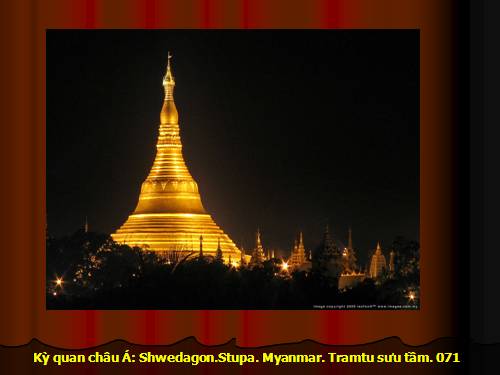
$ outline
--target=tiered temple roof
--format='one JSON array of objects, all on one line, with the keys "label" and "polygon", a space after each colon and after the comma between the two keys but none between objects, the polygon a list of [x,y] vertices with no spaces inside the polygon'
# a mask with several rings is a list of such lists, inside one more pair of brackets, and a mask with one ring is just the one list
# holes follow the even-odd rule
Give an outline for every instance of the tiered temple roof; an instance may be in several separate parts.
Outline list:
[{"label": "tiered temple roof", "polygon": [[298,242],[296,239],[295,241],[291,256],[288,263],[292,267],[299,267],[304,264],[307,260],[306,253],[303,241],[303,237],[302,232],[300,232]]},{"label": "tiered temple roof", "polygon": [[142,185],[137,206],[134,211],[125,222],[112,236],[115,241],[133,246],[145,247],[150,250],[163,252],[178,251],[190,253],[196,251],[194,247],[197,239],[203,236],[203,255],[215,257],[219,241],[225,262],[229,262],[229,257],[240,260],[241,254],[229,236],[219,227],[205,210],[202,204],[197,184],[191,175],[184,161],[180,133],[178,112],[174,100],[174,91],[175,81],[171,66],[171,55],[169,54],[166,72],[163,81],[165,96],[160,115],[159,135],[156,147],[157,151],[155,160],[148,176]]},{"label": "tiered temple roof", "polygon": [[253,267],[253,266],[257,266],[262,264],[266,258],[264,252],[263,246],[262,246],[260,234],[260,230],[258,229],[256,233],[256,244],[254,249],[252,253],[249,265]]},{"label": "tiered temple roof", "polygon": [[386,260],[385,256],[382,254],[382,250],[380,244],[381,243],[377,243],[377,247],[374,254],[371,259],[370,268],[370,277],[375,278],[376,278],[382,274],[383,270],[387,268]]}]

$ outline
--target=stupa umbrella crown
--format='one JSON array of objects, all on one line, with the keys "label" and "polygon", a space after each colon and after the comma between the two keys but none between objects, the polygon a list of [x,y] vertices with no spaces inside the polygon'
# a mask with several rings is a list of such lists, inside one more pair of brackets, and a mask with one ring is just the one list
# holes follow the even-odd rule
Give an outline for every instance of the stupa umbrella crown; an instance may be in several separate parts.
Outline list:
[{"label": "stupa umbrella crown", "polygon": [[160,115],[159,133],[156,148],[156,156],[149,174],[143,183],[136,208],[126,221],[112,236],[115,241],[133,246],[140,246],[156,251],[178,251],[189,252],[194,251],[191,239],[203,235],[203,251],[205,255],[215,255],[219,239],[225,262],[231,254],[233,259],[240,259],[240,252],[230,238],[217,225],[203,207],[197,184],[191,175],[185,163],[182,152],[178,113],[174,99],[175,80],[172,71],[171,55],[169,52],[166,71],[163,81],[165,95]]}]

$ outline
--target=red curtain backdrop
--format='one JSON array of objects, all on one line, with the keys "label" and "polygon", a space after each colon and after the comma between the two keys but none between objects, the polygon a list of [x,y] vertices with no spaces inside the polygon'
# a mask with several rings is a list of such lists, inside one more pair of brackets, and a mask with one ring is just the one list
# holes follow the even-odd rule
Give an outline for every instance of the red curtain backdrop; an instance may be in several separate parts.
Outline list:
[{"label": "red curtain backdrop", "polygon": [[[234,337],[239,346],[254,346],[299,341],[307,338],[329,344],[365,343],[391,336],[398,336],[407,344],[422,344],[442,336],[452,336],[456,328],[453,316],[461,294],[453,292],[454,281],[459,277],[452,264],[455,244],[453,238],[452,171],[452,94],[453,10],[451,1],[429,0],[309,0],[301,1],[279,0],[186,0],[182,1],[138,0],[19,0],[2,2],[0,6],[2,55],[1,62],[2,88],[0,137],[1,267],[0,273],[3,303],[0,312],[0,344],[19,345],[36,338],[47,344],[68,348],[88,347],[119,339],[139,344],[169,344],[193,335],[203,344],[221,344]],[[48,311],[45,307],[45,68],[45,29],[75,29],[212,28],[359,29],[385,29],[408,28],[420,30],[420,120],[421,150],[420,157],[421,309],[417,311]]]}]

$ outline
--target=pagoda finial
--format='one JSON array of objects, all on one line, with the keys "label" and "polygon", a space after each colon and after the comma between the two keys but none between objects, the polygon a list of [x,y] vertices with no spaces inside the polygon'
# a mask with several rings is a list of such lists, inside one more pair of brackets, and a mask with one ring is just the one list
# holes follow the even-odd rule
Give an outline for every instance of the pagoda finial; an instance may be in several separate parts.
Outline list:
[{"label": "pagoda finial", "polygon": [[164,83],[162,84],[166,85],[167,83],[171,83],[174,85],[175,85],[175,81],[172,73],[171,64],[172,55],[169,50],[168,53],[167,64],[166,73],[164,79]]},{"label": "pagoda finial", "polygon": [[[202,203],[197,183],[191,175],[183,157],[182,146],[178,114],[175,103],[171,94],[174,86],[174,80],[172,72],[172,53],[162,56],[160,63],[161,78],[165,86],[166,96],[163,102],[157,132],[156,155],[149,173],[142,184],[135,209],[122,226],[113,233],[112,237],[114,241],[132,246],[140,246],[147,245],[153,251],[164,251],[172,246],[184,255],[190,255],[199,246],[200,256],[213,255],[217,244],[217,237],[220,237],[220,244],[225,260],[231,254],[233,260],[240,255],[236,246],[228,235],[220,228],[206,211]],[[157,94],[161,96],[161,88]]]},{"label": "pagoda finial", "polygon": [[85,219],[84,232],[87,233],[88,233],[89,230],[88,219],[86,215]]},{"label": "pagoda finial", "polygon": [[165,93],[164,102],[160,115],[161,124],[178,124],[178,113],[174,102],[173,93],[175,84],[175,80],[172,71],[172,62],[171,64],[172,55],[169,50],[168,55],[166,72],[163,79],[163,84]]},{"label": "pagoda finial", "polygon": [[168,54],[166,72],[163,79],[163,84],[165,91],[165,100],[173,100],[173,89],[175,85],[175,81],[174,77],[172,73],[172,55],[169,50]]},{"label": "pagoda finial", "polygon": [[260,230],[260,228],[257,228],[256,239],[256,245],[257,247],[261,246]]}]

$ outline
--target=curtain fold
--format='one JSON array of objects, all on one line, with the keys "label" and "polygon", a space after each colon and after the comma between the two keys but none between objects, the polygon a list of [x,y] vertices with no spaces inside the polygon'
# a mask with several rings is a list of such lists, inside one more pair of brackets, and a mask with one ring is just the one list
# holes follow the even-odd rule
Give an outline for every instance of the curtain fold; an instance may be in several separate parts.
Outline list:
[{"label": "curtain fold", "polygon": [[[0,275],[3,300],[0,323],[0,345],[23,345],[35,337],[46,344],[67,348],[84,348],[122,339],[139,344],[170,344],[193,335],[202,344],[222,344],[235,337],[238,346],[258,346],[312,339],[324,344],[346,344],[365,343],[396,335],[408,344],[423,344],[439,337],[452,336],[457,328],[449,318],[460,298],[459,293],[452,292],[456,280],[452,218],[452,98],[451,86],[452,4],[448,1],[420,0],[340,0],[280,1],[222,0],[177,1],[19,0],[1,3],[1,63],[0,183],[2,252]],[[45,307],[45,126],[45,30],[57,28],[314,28],[420,28],[421,58],[421,154],[421,309],[416,311],[48,311]]]}]

